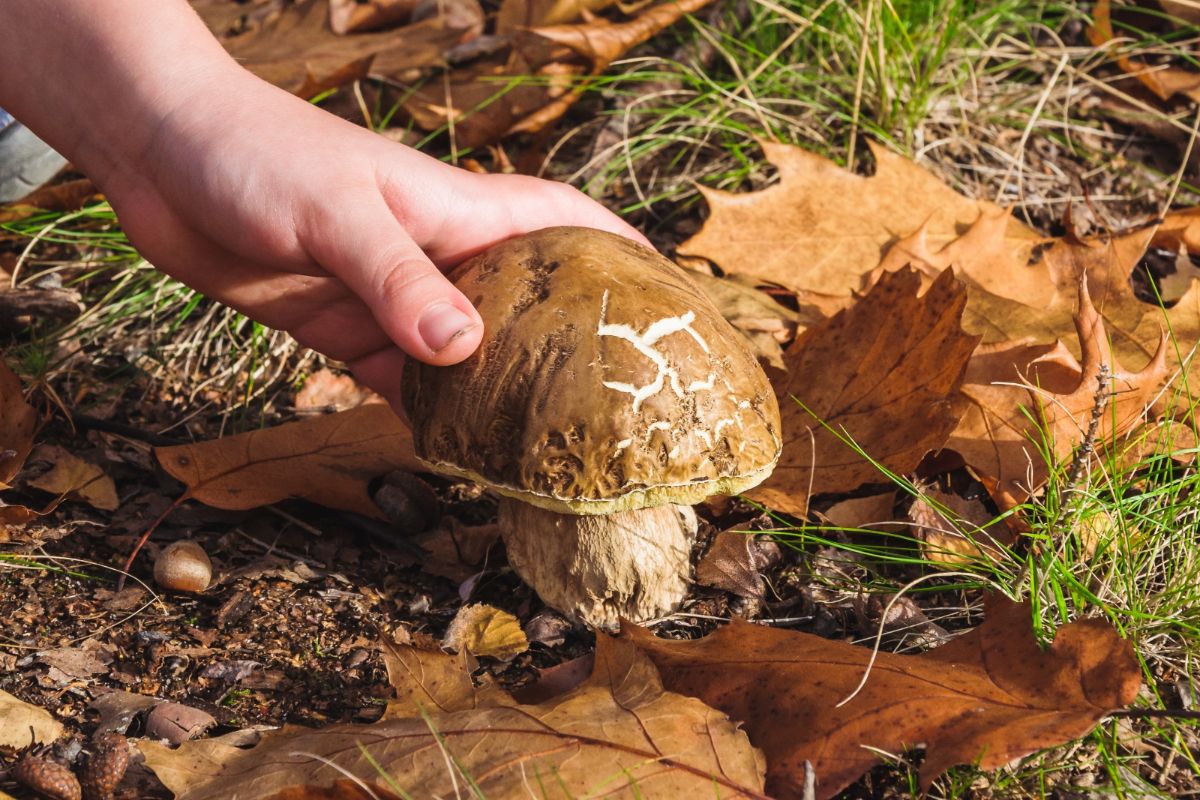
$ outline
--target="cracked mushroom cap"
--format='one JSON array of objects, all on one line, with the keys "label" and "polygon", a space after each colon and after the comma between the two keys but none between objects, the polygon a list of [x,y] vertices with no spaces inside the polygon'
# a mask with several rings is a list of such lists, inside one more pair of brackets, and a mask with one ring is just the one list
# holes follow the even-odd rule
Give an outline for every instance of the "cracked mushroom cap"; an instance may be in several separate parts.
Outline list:
[{"label": "cracked mushroom cap", "polygon": [[478,308],[486,328],[480,350],[456,366],[436,367],[409,360],[403,376],[403,405],[412,423],[416,453],[433,471],[470,478],[504,495],[562,514],[604,514],[670,503],[692,505],[710,495],[740,493],[763,481],[774,468],[781,449],[779,409],[768,379],[743,340],[678,266],[651,250],[619,236],[590,229],[561,227],[542,230],[503,242],[463,263],[449,276]]}]

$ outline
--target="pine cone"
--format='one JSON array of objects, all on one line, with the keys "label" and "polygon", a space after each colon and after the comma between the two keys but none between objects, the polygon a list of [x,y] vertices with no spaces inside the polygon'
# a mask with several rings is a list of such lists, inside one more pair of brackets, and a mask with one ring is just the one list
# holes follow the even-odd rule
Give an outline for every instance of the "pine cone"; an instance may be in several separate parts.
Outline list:
[{"label": "pine cone", "polygon": [[11,775],[21,784],[50,800],[81,800],[82,794],[80,783],[68,767],[60,763],[26,752]]},{"label": "pine cone", "polygon": [[124,776],[130,760],[130,748],[124,736],[115,732],[106,732],[95,739],[92,744],[92,752],[81,772],[83,796],[86,800],[113,800],[115,790]]}]

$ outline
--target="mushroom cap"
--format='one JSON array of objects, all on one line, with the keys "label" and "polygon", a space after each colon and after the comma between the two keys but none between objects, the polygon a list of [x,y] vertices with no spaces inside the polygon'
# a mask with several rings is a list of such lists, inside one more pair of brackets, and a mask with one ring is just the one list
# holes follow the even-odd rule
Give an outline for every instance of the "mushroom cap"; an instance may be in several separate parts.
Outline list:
[{"label": "mushroom cap", "polygon": [[478,308],[486,329],[477,353],[457,365],[440,368],[409,360],[403,373],[402,402],[412,424],[416,454],[436,472],[470,478],[508,496],[560,513],[604,514],[671,503],[691,505],[710,495],[741,493],[767,478],[781,451],[779,410],[771,385],[742,338],[679,267],[652,250],[617,235],[586,228],[557,227],[507,240],[464,262],[449,276]]}]

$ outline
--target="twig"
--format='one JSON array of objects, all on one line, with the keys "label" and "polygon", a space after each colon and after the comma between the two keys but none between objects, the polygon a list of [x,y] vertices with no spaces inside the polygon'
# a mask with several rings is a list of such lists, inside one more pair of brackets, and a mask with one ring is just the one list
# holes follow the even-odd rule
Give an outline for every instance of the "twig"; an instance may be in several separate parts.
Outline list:
[{"label": "twig", "polygon": [[189,497],[186,492],[177,498],[159,517],[155,519],[139,539],[121,569],[121,573],[116,585],[116,591],[119,592],[123,590],[126,578],[136,557],[148,539],[169,514],[179,507]]},{"label": "twig", "polygon": [[187,443],[184,439],[164,436],[141,428],[117,422],[102,419],[78,412],[72,412],[70,418],[73,425],[80,431],[93,430],[114,434],[127,438],[145,442],[154,446],[172,446]]}]

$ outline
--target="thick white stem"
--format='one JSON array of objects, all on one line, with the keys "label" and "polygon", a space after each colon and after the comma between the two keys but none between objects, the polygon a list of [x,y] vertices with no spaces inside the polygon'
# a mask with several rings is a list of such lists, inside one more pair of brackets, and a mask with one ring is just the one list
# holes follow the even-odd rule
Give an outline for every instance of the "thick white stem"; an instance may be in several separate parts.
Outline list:
[{"label": "thick white stem", "polygon": [[697,529],[696,515],[690,507],[669,505],[605,515],[567,515],[542,509],[505,497],[500,502],[499,521],[510,565],[546,604],[569,616],[597,627],[613,628],[622,617],[639,623],[676,610],[686,596],[690,582],[690,556]]}]

